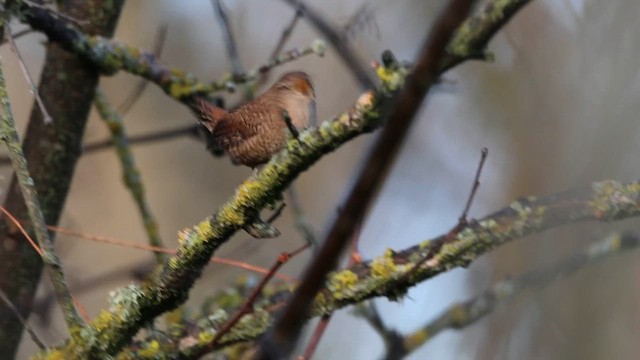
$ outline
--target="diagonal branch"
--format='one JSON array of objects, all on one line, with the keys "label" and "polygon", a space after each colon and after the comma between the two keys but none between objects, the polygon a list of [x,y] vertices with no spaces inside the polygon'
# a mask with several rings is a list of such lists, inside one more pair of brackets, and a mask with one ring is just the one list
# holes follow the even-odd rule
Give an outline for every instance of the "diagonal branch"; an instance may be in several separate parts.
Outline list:
[{"label": "diagonal branch", "polygon": [[[123,121],[119,113],[112,107],[101,88],[96,88],[95,103],[99,113],[112,135],[112,139],[116,149],[122,168],[124,183],[131,193],[138,208],[148,237],[148,241],[151,246],[159,248],[163,246],[162,241],[160,237],[158,224],[154,216],[146,199],[144,187],[138,167],[136,166],[133,154],[125,132]],[[165,254],[159,252],[155,252],[156,262],[161,265],[165,260]]]},{"label": "diagonal branch", "polygon": [[568,276],[585,267],[617,254],[640,247],[640,238],[635,234],[613,234],[607,238],[590,245],[580,253],[555,265],[526,273],[516,278],[499,282],[478,296],[464,302],[455,304],[421,328],[403,337],[403,350],[405,355],[414,351],[432,339],[441,332],[448,329],[462,329],[485,317],[493,311],[495,307],[512,299],[528,289],[548,285],[554,281]]},{"label": "diagonal branch", "polygon": [[[42,259],[47,269],[65,318],[69,330],[82,327],[83,323],[75,307],[66,283],[61,262],[54,250],[53,243],[48,231],[34,182],[27,167],[27,163],[14,122],[2,69],[0,66],[0,139],[8,146],[9,154],[29,215],[30,220],[40,247]],[[4,32],[4,23],[0,27],[0,32]]]}]

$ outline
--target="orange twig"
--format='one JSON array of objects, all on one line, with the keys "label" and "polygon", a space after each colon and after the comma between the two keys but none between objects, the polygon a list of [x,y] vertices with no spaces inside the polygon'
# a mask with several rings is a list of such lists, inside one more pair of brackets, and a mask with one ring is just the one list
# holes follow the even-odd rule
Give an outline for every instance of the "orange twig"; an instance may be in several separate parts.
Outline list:
[{"label": "orange twig", "polygon": [[29,242],[30,244],[38,254],[42,257],[43,254],[41,249],[40,248],[29,235],[27,232],[18,220],[8,211],[4,208],[5,207],[0,206],[0,210],[7,216],[12,223],[17,226],[20,231],[25,237]]},{"label": "orange twig", "polygon": [[[48,229],[60,233],[70,236],[77,237],[93,241],[128,247],[130,248],[148,251],[151,251],[173,255],[177,254],[175,250],[143,244],[101,236],[92,235],[55,226],[48,226]],[[221,264],[228,265],[254,272],[264,274],[269,274],[269,269],[245,263],[240,261],[217,257],[212,257],[210,262]],[[294,282],[298,279],[277,272],[274,276],[282,280]]]}]

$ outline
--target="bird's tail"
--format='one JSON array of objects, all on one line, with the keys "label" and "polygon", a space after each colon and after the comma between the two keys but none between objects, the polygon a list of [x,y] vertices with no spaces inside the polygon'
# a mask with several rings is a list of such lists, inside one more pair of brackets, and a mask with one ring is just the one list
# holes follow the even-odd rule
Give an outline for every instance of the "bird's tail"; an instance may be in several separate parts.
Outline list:
[{"label": "bird's tail", "polygon": [[193,107],[201,123],[211,132],[213,132],[218,122],[228,113],[223,109],[200,97],[196,97],[193,103]]},{"label": "bird's tail", "polygon": [[212,133],[221,119],[227,114],[226,110],[216,105],[201,97],[196,97],[191,101],[190,106],[198,118],[200,123],[209,131],[202,131],[206,142],[208,150],[215,156],[220,156],[224,155],[224,151],[217,143],[213,137]]}]

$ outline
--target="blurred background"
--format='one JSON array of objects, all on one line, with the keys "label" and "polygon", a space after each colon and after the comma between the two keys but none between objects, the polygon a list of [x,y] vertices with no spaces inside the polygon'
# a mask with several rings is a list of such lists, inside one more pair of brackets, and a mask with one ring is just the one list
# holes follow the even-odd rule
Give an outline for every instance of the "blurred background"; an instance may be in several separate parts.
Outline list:
[{"label": "blurred background", "polygon": [[[640,3],[633,0],[535,0],[518,14],[491,42],[495,63],[469,62],[447,73],[426,102],[390,178],[361,231],[360,246],[365,260],[382,254],[386,248],[401,249],[446,232],[455,225],[465,203],[482,147],[488,147],[490,154],[470,216],[478,218],[508,205],[515,197],[556,192],[608,178],[626,181],[638,179],[638,113],[640,109],[639,32]],[[546,287],[533,289],[500,306],[492,314],[464,330],[445,332],[411,355],[411,359],[587,359],[640,358],[640,318],[635,306],[640,298],[638,254],[632,252],[596,264]],[[507,244],[464,269],[456,269],[415,287],[400,301],[375,300],[386,323],[402,332],[413,331],[455,302],[467,299],[496,282],[568,257],[615,230],[638,229],[638,219],[611,224],[585,224],[569,226]],[[178,230],[193,225],[213,212],[252,171],[210,156],[203,143],[185,136],[133,148],[151,206],[158,220],[164,245],[174,249]],[[168,1],[127,1],[114,38],[150,50],[161,24],[169,26],[161,58],[164,63],[192,72],[203,81],[219,79],[231,69],[220,27],[210,0]],[[123,185],[120,165],[112,148],[82,156],[60,226],[92,234],[146,243],[146,236],[132,198]],[[412,60],[443,1],[392,0],[310,0],[306,2],[341,30],[365,4],[372,16],[349,38],[364,65],[378,58],[383,50],[390,49],[402,60]],[[86,241],[59,235],[56,242],[74,293],[93,317],[107,305],[108,292],[133,281],[132,271],[153,261],[152,255],[143,251]],[[360,137],[326,157],[297,180],[296,185],[310,224],[321,233],[350,185],[357,167],[374,135]],[[225,0],[243,68],[251,70],[265,63],[295,11],[280,0]],[[327,119],[351,106],[361,92],[357,83],[330,46],[323,58],[312,55],[275,69],[268,86],[284,71],[303,70],[312,75],[316,88],[319,119]],[[317,359],[375,359],[383,355],[383,342],[365,322],[346,308],[334,316],[316,354]],[[129,136],[191,124],[196,120],[189,111],[151,84],[124,119]],[[294,249],[304,242],[287,208],[276,226],[284,233],[278,239],[256,240],[240,231],[217,255],[269,267],[281,252]],[[33,101],[15,57],[7,45],[0,48],[14,113],[23,130]],[[252,274],[222,265],[210,265],[194,289],[189,304],[195,308],[203,296]],[[34,314],[29,320],[47,343],[54,344],[67,337],[57,306]],[[44,56],[43,35],[35,33],[21,37],[17,43],[31,73],[38,79]],[[112,104],[122,103],[140,79],[124,73],[100,81]],[[302,18],[284,49],[301,48],[322,37]],[[86,134],[86,143],[108,138],[108,131],[94,110]],[[283,272],[296,277],[313,255],[308,251],[285,266]],[[19,358],[33,354],[36,348],[25,335]],[[0,188],[7,189],[11,178],[9,167],[3,167]],[[229,105],[240,101],[242,92],[222,94]],[[51,295],[48,280],[42,282],[40,300]]]}]

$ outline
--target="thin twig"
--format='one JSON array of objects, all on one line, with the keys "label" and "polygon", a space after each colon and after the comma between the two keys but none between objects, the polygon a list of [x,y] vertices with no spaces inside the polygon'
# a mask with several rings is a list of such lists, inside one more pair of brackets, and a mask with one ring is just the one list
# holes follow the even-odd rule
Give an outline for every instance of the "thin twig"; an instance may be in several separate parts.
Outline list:
[{"label": "thin twig", "polygon": [[89,23],[89,20],[80,20],[78,19],[58,11],[54,9],[42,4],[35,1],[23,0],[23,2],[29,4],[29,6],[43,10],[47,12],[53,16],[58,18],[63,19],[79,27],[83,27]]},{"label": "thin twig", "polygon": [[488,154],[488,149],[484,147],[481,151],[481,158],[479,163],[477,169],[472,187],[469,195],[464,209],[459,219],[459,223],[467,223],[468,221],[467,219],[468,213],[472,204],[480,184],[479,180]]},{"label": "thin twig", "polygon": [[[188,136],[199,139],[199,129],[201,125],[197,124],[171,129],[157,131],[146,134],[132,136],[127,140],[131,146],[136,145],[142,145],[167,140],[184,136]],[[108,149],[114,146],[113,139],[109,138],[104,140],[97,141],[83,146],[83,155]],[[5,156],[0,158],[0,166],[9,165],[11,164],[9,157]]]},{"label": "thin twig", "polygon": [[[279,39],[270,56],[268,61],[273,61],[279,56],[290,37],[295,27],[298,23],[300,18],[303,16],[302,12],[296,10],[292,19],[289,23],[284,29]],[[263,73],[257,80],[254,84],[252,90],[254,91],[265,83],[269,78],[271,73],[272,72],[268,71]]]},{"label": "thin twig", "polygon": [[[157,247],[162,247],[162,241],[159,234],[158,224],[154,216],[146,199],[144,185],[141,179],[140,172],[135,163],[134,157],[128,142],[121,116],[112,107],[101,88],[97,88],[95,96],[95,104],[101,117],[107,126],[112,136],[122,168],[124,183],[131,193],[140,213],[148,239],[150,245]],[[163,253],[155,252],[156,260],[160,265],[165,261],[165,257]]]},{"label": "thin twig", "polygon": [[1,288],[0,290],[0,298],[22,324],[25,329],[28,333],[33,342],[41,349],[47,348],[46,347],[43,342],[42,342],[23,316],[21,314],[17,307],[13,304],[9,298]]},{"label": "thin twig", "polygon": [[201,356],[209,352],[213,349],[221,338],[226,334],[241,320],[243,316],[252,312],[254,303],[264,288],[278,270],[291,259],[308,248],[310,244],[306,244],[289,253],[282,253],[271,268],[268,274],[266,274],[252,292],[240,309],[236,312],[234,316],[225,323],[217,332],[214,338],[205,346],[199,349],[198,354],[191,354],[195,356]]},{"label": "thin twig", "polygon": [[212,4],[214,9],[215,14],[219,21],[228,56],[231,63],[232,71],[234,76],[244,73],[244,70],[238,54],[235,38],[231,26],[226,10],[225,10],[221,0],[212,0]]},{"label": "thin twig", "polygon": [[[117,111],[124,117],[139,99],[146,88],[149,82],[147,79],[141,79],[122,103],[118,106]],[[153,47],[152,48],[152,53],[159,59],[164,48],[168,31],[168,24],[165,23],[161,25],[156,34]]]},{"label": "thin twig", "polygon": [[403,347],[407,354],[411,353],[432,339],[441,332],[448,329],[463,329],[490,314],[497,306],[510,300],[531,288],[546,286],[558,279],[569,276],[585,267],[617,254],[640,247],[640,237],[636,234],[619,234],[615,233],[605,239],[589,245],[586,249],[579,253],[554,265],[529,272],[513,279],[501,281],[497,283],[478,296],[463,302],[452,305],[440,315],[420,328],[403,337]]},{"label": "thin twig", "polygon": [[303,14],[306,20],[319,31],[336,50],[337,54],[347,66],[358,81],[361,88],[366,89],[374,88],[375,83],[371,74],[358,58],[354,51],[349,44],[344,41],[341,35],[330,23],[314,10],[306,5],[300,0],[284,0],[284,1]]},{"label": "thin twig", "polygon": [[309,342],[302,355],[296,358],[296,360],[308,360],[312,358],[319,344],[321,339],[325,332],[332,317],[332,314],[322,317],[317,324]]},{"label": "thin twig", "polygon": [[282,32],[280,37],[276,45],[273,50],[269,59],[272,60],[278,57],[281,52],[292,34],[294,29],[303,15],[302,11],[296,10],[292,19]]},{"label": "thin twig", "polygon": [[22,225],[4,206],[0,206],[0,211],[2,211],[4,215],[8,217],[9,219],[18,229],[24,236],[27,240],[33,249],[42,257],[43,253],[39,246],[36,243],[28,233],[24,227]]},{"label": "thin twig", "polygon": [[283,314],[261,344],[257,359],[276,359],[287,358],[293,349],[314,297],[324,282],[326,274],[336,267],[337,260],[350,239],[356,224],[362,221],[368,208],[382,185],[409,128],[429,88],[437,79],[440,62],[446,46],[454,31],[465,19],[474,1],[470,0],[455,0],[450,2],[434,25],[420,53],[413,72],[399,96],[387,123],[367,159],[342,209],[345,216],[338,216],[331,228],[316,258],[308,268],[301,284]]},{"label": "thin twig", "polygon": [[403,337],[396,331],[387,327],[382,319],[375,302],[371,300],[356,307],[356,314],[366,320],[369,325],[375,330],[382,339],[385,345],[386,351],[384,359],[389,360],[401,359],[406,355],[406,351],[404,350]]},{"label": "thin twig", "polygon": [[7,41],[8,41],[12,50],[16,55],[20,67],[27,82],[30,87],[30,91],[31,91],[35,98],[39,108],[42,113],[43,121],[45,124],[49,124],[53,122],[53,120],[40,96],[36,85],[25,64],[21,54],[17,46],[11,33],[11,29],[7,25],[7,31],[5,31]]},{"label": "thin twig", "polygon": [[287,191],[289,199],[291,206],[290,205],[291,210],[294,220],[295,227],[301,232],[306,242],[313,246],[314,249],[316,249],[318,245],[317,237],[315,232],[306,218],[304,210],[300,200],[298,194],[296,187],[292,184]]},{"label": "thin twig", "polygon": [[7,94],[4,76],[0,66],[0,138],[8,146],[9,154],[29,215],[39,246],[42,251],[42,258],[52,282],[68,328],[82,328],[84,324],[75,307],[66,283],[64,274],[60,260],[56,254],[48,232],[34,183],[29,173],[20,141],[15,125],[9,100]]},{"label": "thin twig", "polygon": [[[481,151],[481,157],[475,174],[473,183],[463,211],[458,220],[458,223],[449,231],[444,240],[437,245],[440,247],[449,242],[455,240],[456,236],[470,225],[467,216],[480,184],[479,180],[488,154],[488,149],[484,147]],[[411,270],[406,273],[403,277],[398,280],[400,282],[409,280],[430,258],[430,256],[425,256],[416,263]],[[433,248],[436,252],[440,249],[437,248]]]},{"label": "thin twig", "polygon": [[363,3],[354,13],[347,22],[343,28],[342,35],[344,41],[352,41],[356,37],[357,33],[364,29],[368,25],[373,24],[376,34],[379,39],[380,33],[379,29],[375,20],[375,9],[368,3]]},{"label": "thin twig", "polygon": [[[30,28],[26,28],[11,34],[11,37],[15,40],[16,40],[24,36],[29,34],[34,33],[34,30]],[[4,39],[3,39],[1,44],[0,45],[2,45],[8,42],[8,40]]]},{"label": "thin twig", "polygon": [[[49,230],[66,235],[85,239],[93,241],[122,246],[129,248],[155,252],[170,255],[175,255],[176,251],[175,250],[162,247],[152,246],[144,244],[101,236],[91,235],[55,226],[48,226]],[[215,256],[209,260],[214,263],[232,266],[253,272],[263,274],[268,274],[270,270],[265,268],[239,261]],[[274,277],[291,282],[297,282],[296,278],[282,274],[276,273]]]}]

